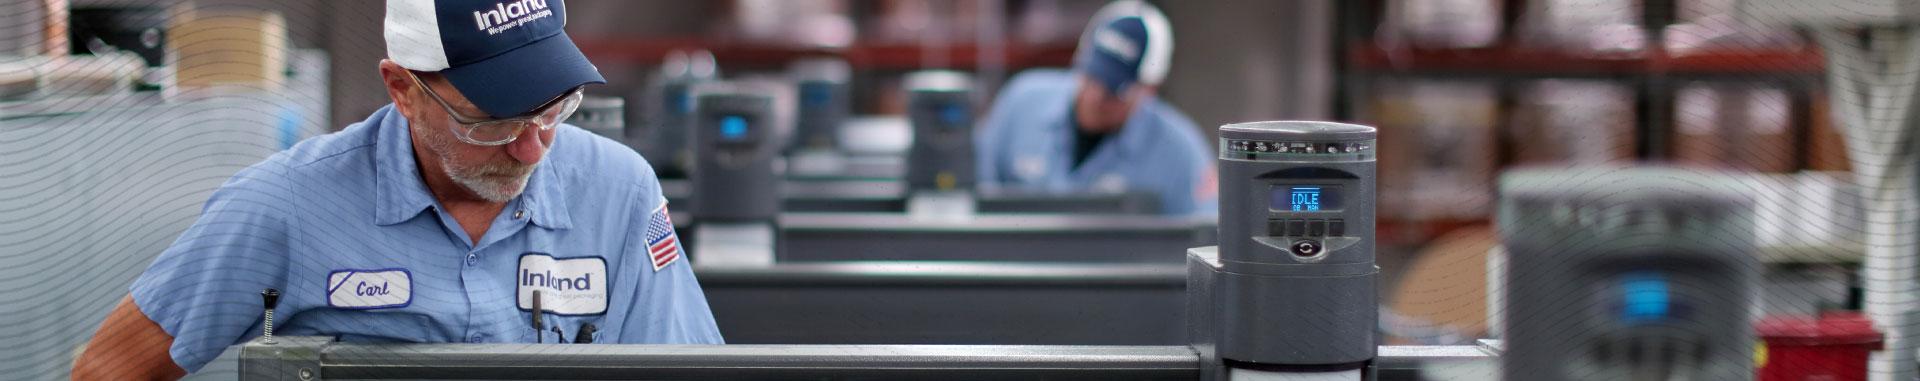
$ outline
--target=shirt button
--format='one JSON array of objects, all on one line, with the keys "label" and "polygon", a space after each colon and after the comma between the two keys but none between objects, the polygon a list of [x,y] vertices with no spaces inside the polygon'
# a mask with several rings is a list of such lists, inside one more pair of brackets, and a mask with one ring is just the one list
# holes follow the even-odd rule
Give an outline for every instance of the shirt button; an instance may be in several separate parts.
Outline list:
[{"label": "shirt button", "polygon": [[477,254],[469,253],[466,259],[466,264],[470,266],[475,266],[477,263]]},{"label": "shirt button", "polygon": [[525,210],[518,210],[514,212],[513,218],[517,220],[524,218]]},{"label": "shirt button", "polygon": [[482,339],[481,335],[477,334],[474,334],[468,338],[468,342],[471,343],[481,343]]}]

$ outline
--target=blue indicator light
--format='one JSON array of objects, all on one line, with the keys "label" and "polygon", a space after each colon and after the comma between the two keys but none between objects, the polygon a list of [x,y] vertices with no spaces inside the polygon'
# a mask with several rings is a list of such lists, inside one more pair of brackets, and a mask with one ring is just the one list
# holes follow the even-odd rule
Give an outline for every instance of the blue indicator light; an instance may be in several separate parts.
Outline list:
[{"label": "blue indicator light", "polygon": [[814,107],[821,107],[827,105],[832,99],[832,92],[833,88],[829,85],[812,84],[802,85],[802,100],[807,106]]},{"label": "blue indicator light", "polygon": [[746,119],[740,116],[726,116],[721,119],[720,130],[721,137],[725,140],[738,140],[744,138],[748,131],[748,125]]},{"label": "blue indicator light", "polygon": [[677,92],[669,95],[667,101],[671,109],[682,115],[690,114],[694,111],[695,105],[690,95],[682,92]]},{"label": "blue indicator light", "polygon": [[1668,283],[1664,275],[1653,272],[1632,272],[1624,275],[1621,282],[1624,303],[1621,319],[1632,323],[1649,322],[1663,320],[1669,315],[1671,305]]},{"label": "blue indicator light", "polygon": [[959,127],[966,122],[967,116],[967,111],[958,104],[950,104],[942,110],[941,118],[946,125],[951,128],[955,128]]}]

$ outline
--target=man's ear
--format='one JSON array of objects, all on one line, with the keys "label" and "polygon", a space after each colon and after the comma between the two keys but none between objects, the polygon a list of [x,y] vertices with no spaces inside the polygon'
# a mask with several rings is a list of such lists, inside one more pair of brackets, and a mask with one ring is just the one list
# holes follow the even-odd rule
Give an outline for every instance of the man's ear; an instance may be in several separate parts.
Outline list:
[{"label": "man's ear", "polygon": [[411,79],[405,68],[390,60],[382,59],[378,66],[386,92],[395,105],[397,110],[410,119],[415,113],[413,99],[408,96],[415,84]]}]

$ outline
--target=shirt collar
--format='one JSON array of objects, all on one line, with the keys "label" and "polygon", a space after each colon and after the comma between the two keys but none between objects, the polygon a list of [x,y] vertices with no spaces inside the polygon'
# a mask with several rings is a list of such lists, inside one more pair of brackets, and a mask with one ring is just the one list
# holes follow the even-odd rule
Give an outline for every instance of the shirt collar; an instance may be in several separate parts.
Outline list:
[{"label": "shirt collar", "polygon": [[390,104],[373,113],[368,122],[376,124],[375,162],[376,172],[376,197],[375,224],[380,225],[392,225],[411,219],[425,209],[434,206],[436,202],[428,192],[419,173],[415,158],[407,119]]},{"label": "shirt collar", "polygon": [[[1158,122],[1156,108],[1160,106],[1157,96],[1146,96],[1136,105],[1120,129],[1111,133],[1102,141],[1102,145],[1109,145],[1127,152],[1138,152],[1153,144],[1159,144],[1154,141],[1155,133],[1149,130],[1159,127],[1151,125]],[[1064,128],[1056,129],[1061,144],[1066,147],[1071,147],[1077,139],[1078,129],[1073,100],[1077,97],[1078,86],[1069,91],[1065,101],[1057,106],[1066,116],[1058,121]],[[1090,152],[1089,160],[1093,159],[1099,152]],[[1096,151],[1101,147],[1095,147]]]},{"label": "shirt collar", "polygon": [[[412,219],[423,211],[438,204],[424,184],[415,158],[408,121],[390,104],[374,113],[369,122],[378,123],[375,161],[376,171],[376,199],[375,224],[380,225],[393,225]],[[560,177],[550,162],[537,168],[517,202],[508,206],[527,211],[533,224],[552,229],[571,228],[570,214],[566,210],[565,193],[558,189]],[[553,148],[558,148],[561,140],[557,138]],[[554,156],[550,149],[549,160]]]},{"label": "shirt collar", "polygon": [[536,168],[521,196],[521,208],[527,211],[533,224],[552,229],[566,229],[572,227],[571,220],[567,207],[566,193],[560,187],[563,177],[560,173],[568,169],[554,165],[554,150],[558,149],[564,140],[556,137],[553,146],[549,149],[547,158],[543,159],[543,164]]},{"label": "shirt collar", "polygon": [[1160,104],[1156,96],[1147,96],[1140,100],[1131,112],[1121,129],[1108,139],[1117,142],[1119,147],[1123,147],[1130,152],[1139,152],[1154,144],[1169,144],[1169,142],[1155,142],[1154,139],[1159,135],[1154,130],[1164,127],[1156,125],[1160,122],[1158,113],[1156,111]]}]

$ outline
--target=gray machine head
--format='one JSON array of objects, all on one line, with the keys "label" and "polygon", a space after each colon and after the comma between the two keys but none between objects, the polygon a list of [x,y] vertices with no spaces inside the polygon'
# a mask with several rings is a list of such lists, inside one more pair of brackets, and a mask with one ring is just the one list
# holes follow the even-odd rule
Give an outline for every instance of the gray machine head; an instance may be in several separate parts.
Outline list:
[{"label": "gray machine head", "polygon": [[798,61],[790,69],[798,94],[798,103],[796,133],[789,150],[816,149],[835,149],[839,127],[851,113],[851,96],[849,88],[851,69],[845,60],[834,58],[817,58]]},{"label": "gray machine head", "polygon": [[1557,380],[1685,379],[1704,380],[1752,379],[1753,341],[1749,322],[1750,302],[1759,268],[1753,253],[1755,235],[1749,198],[1737,191],[1739,184],[1725,176],[1679,169],[1592,168],[1576,170],[1538,170],[1509,173],[1502,177],[1498,229],[1507,252],[1504,379]]},{"label": "gray machine head", "polygon": [[705,51],[686,52],[673,50],[668,55],[641,98],[647,100],[638,108],[645,120],[645,129],[628,129],[627,138],[649,161],[661,177],[673,178],[684,177],[693,165],[692,138],[689,134],[696,104],[694,89],[701,84],[717,80],[719,74],[713,55]]},{"label": "gray machine head", "polygon": [[1375,129],[1367,126],[1324,122],[1262,122],[1226,125],[1220,128],[1221,255],[1224,262],[1256,264],[1368,264],[1374,263],[1373,232],[1374,221]]},{"label": "gray machine head", "polygon": [[971,190],[974,184],[973,109],[971,78],[963,73],[948,71],[924,71],[910,74],[906,80],[909,119],[914,133],[914,139],[910,149],[906,178],[909,191],[931,190],[936,191]]},{"label": "gray machine head", "polygon": [[1189,319],[1201,319],[1192,332],[1205,359],[1224,362],[1228,368],[1246,367],[1305,372],[1357,372],[1375,358],[1377,315],[1374,233],[1376,129],[1366,126],[1326,122],[1276,121],[1225,125],[1220,128],[1220,245],[1216,252],[1196,248],[1189,256]]},{"label": "gray machine head", "polygon": [[693,125],[695,166],[692,175],[694,195],[692,213],[698,221],[744,222],[749,221],[772,221],[779,211],[779,172],[777,168],[778,153],[783,145],[774,127],[773,97],[724,84],[702,88],[697,94]]}]

